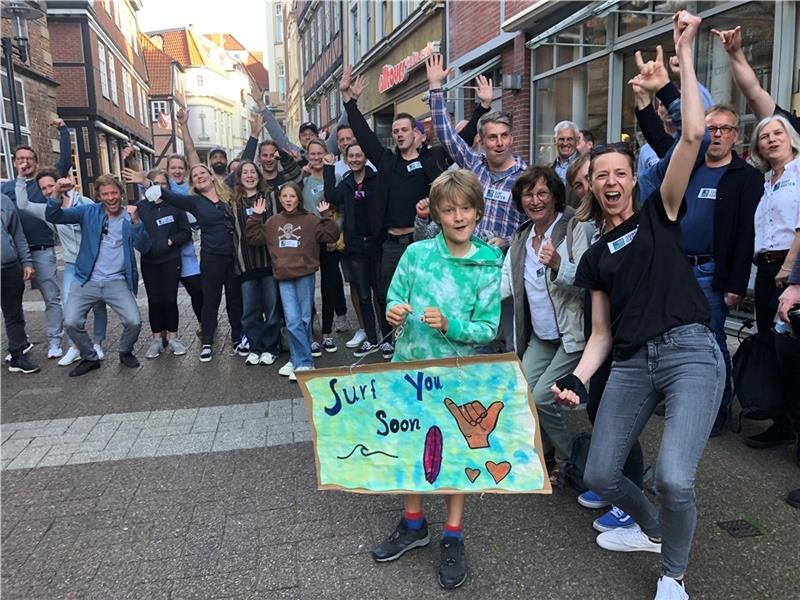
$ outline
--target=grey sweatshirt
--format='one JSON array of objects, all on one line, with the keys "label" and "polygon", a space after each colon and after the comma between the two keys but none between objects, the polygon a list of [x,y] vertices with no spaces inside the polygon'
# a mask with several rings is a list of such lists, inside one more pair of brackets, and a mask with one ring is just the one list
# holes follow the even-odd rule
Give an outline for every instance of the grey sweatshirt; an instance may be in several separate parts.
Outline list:
[{"label": "grey sweatshirt", "polygon": [[0,231],[0,255],[3,268],[19,262],[24,266],[33,266],[30,250],[19,219],[16,208],[11,200],[5,193],[0,198],[0,220],[2,224],[2,231]]},{"label": "grey sweatshirt", "polygon": [[[45,216],[46,204],[30,202],[27,196],[26,181],[17,177],[15,189],[18,209],[46,222],[49,227],[55,228],[62,246],[64,263],[75,263],[81,240],[81,230],[79,224],[60,224],[54,225],[46,221]],[[82,196],[73,190],[67,193],[72,199],[71,206],[95,203],[90,198]]]}]

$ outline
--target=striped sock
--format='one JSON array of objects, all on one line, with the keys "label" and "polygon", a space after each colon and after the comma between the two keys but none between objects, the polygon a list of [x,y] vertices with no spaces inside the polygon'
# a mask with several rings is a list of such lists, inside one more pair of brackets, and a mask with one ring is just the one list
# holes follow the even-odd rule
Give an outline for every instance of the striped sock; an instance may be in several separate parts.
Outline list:
[{"label": "striped sock", "polygon": [[405,511],[403,517],[406,524],[409,528],[413,530],[417,530],[421,529],[423,524],[424,518],[423,512],[421,511],[414,513]]},{"label": "striped sock", "polygon": [[452,526],[446,524],[443,533],[442,537],[449,537],[461,541],[463,540],[463,530],[461,526]]}]

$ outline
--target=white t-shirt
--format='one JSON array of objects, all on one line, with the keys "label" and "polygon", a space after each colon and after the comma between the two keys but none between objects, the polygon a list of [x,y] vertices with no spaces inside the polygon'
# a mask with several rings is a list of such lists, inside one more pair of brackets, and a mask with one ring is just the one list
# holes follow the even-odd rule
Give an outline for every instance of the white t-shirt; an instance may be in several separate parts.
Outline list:
[{"label": "white t-shirt", "polygon": [[755,217],[755,237],[754,252],[756,257],[763,252],[788,250],[800,225],[800,158],[796,158],[786,165],[784,172],[778,181],[772,184],[768,173],[764,185],[764,193],[756,210]]},{"label": "white t-shirt", "polygon": [[[530,233],[526,241],[526,255],[524,273],[525,290],[527,295],[533,330],[537,337],[542,340],[556,340],[560,338],[558,326],[554,307],[548,291],[546,282],[547,270],[546,266],[541,263],[538,256],[533,247],[533,242],[535,229],[532,225]],[[545,233],[542,245],[550,238],[553,228],[561,217],[560,213]]]}]

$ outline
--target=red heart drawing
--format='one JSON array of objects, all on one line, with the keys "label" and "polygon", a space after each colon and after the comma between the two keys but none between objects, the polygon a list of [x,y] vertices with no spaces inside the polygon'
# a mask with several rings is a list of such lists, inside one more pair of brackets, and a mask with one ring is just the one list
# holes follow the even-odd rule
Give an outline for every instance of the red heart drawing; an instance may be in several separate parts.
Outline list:
[{"label": "red heart drawing", "polygon": [[466,475],[470,481],[470,482],[474,482],[479,476],[481,472],[480,471],[479,469],[465,468],[465,471]]},{"label": "red heart drawing", "polygon": [[487,461],[485,464],[486,468],[496,483],[500,483],[508,474],[511,470],[511,462],[505,461],[499,463],[495,463],[491,461]]}]

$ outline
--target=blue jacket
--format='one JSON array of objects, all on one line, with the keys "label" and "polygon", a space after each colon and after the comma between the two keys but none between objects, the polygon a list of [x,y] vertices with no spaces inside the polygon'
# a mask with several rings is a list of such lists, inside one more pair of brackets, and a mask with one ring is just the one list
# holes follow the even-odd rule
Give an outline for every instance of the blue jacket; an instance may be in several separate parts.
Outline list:
[{"label": "blue jacket", "polygon": [[[79,223],[81,227],[81,242],[75,265],[75,278],[82,287],[89,280],[99,253],[103,229],[107,224],[108,219],[103,204],[81,205],[64,209],[56,199],[50,198],[47,203],[46,216],[47,221],[54,224]],[[126,215],[122,231],[126,282],[135,296],[138,286],[138,274],[134,251],[134,247],[142,253],[150,251],[151,241],[141,221],[137,224],[133,224]]]}]

